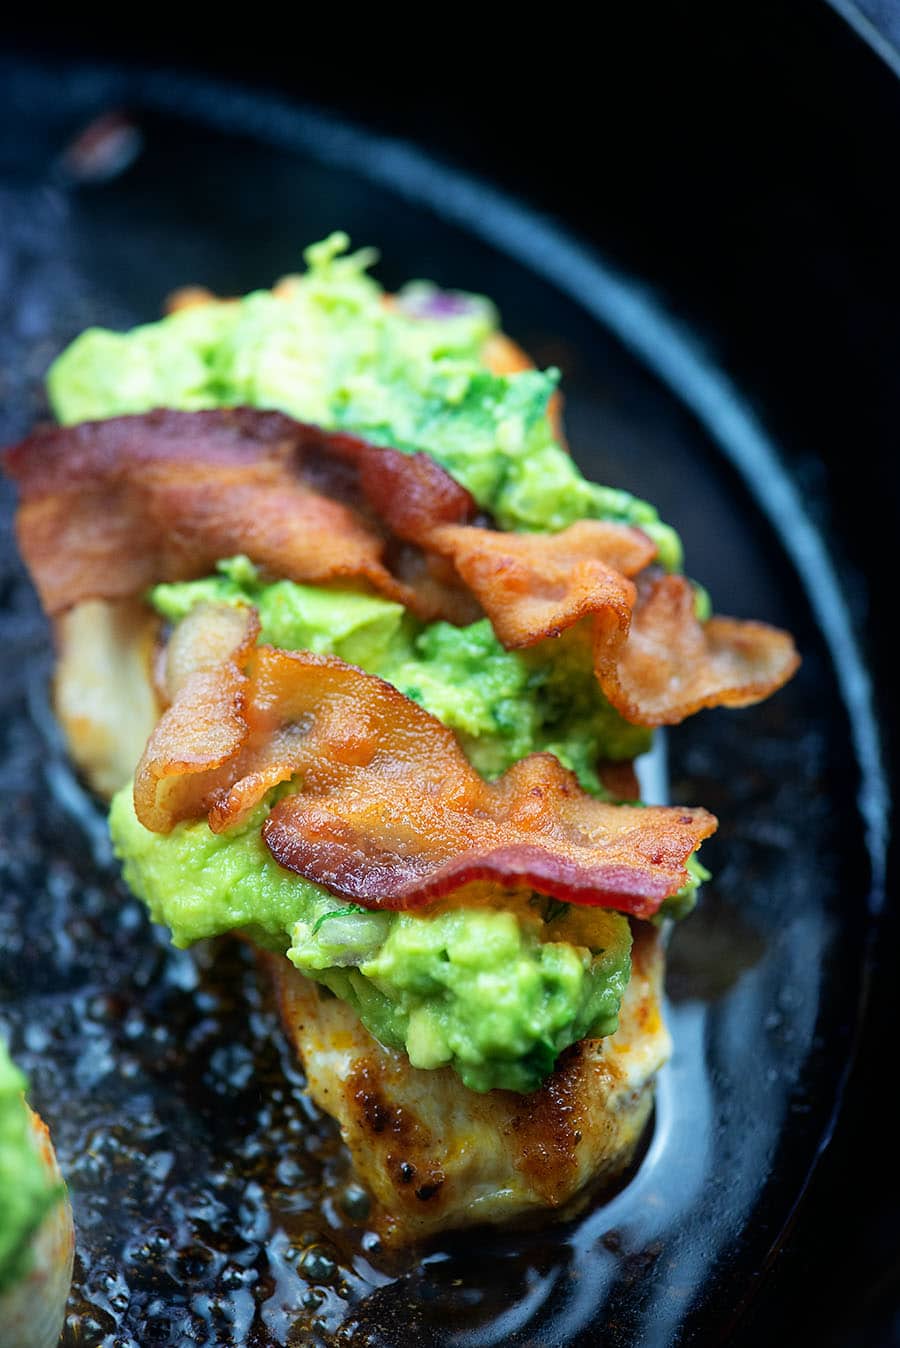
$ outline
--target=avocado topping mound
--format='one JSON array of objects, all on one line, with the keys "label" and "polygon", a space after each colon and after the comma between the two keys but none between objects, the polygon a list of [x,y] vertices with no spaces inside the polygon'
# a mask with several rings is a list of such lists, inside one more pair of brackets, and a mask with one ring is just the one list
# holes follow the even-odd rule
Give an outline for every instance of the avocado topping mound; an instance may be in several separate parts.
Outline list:
[{"label": "avocado topping mound", "polygon": [[576,774],[585,790],[604,794],[596,769],[598,759],[629,760],[649,750],[653,732],[625,721],[602,696],[594,674],[588,635],[577,628],[525,651],[505,651],[486,618],[461,629],[443,621],[422,624],[396,603],[371,595],[286,581],[265,582],[248,558],[238,557],[219,562],[218,575],[195,581],[155,586],[149,598],[155,609],[171,621],[179,621],[200,601],[250,604],[260,613],[261,640],[283,648],[333,654],[387,680],[455,731],[474,767],[490,779],[530,752],[549,751]]},{"label": "avocado topping mound", "polygon": [[680,567],[682,551],[677,533],[659,520],[656,509],[626,492],[588,482],[555,437],[547,407],[559,381],[556,369],[497,375],[485,368],[482,348],[497,329],[497,314],[488,301],[472,296],[433,317],[418,285],[400,292],[397,303],[388,306],[382,289],[366,272],[376,256],[371,249],[344,256],[348,238],[340,232],[306,250],[307,272],[272,291],[256,291],[237,301],[196,306],[123,334],[93,327],[84,332],[58,357],[47,377],[53,410],[64,424],[147,411],[159,407],[187,410],[243,405],[277,410],[330,429],[351,430],[374,442],[405,450],[424,450],[461,483],[504,529],[557,531],[584,517],[638,525],[658,543],[660,563],[672,570]]},{"label": "avocado topping mound", "polygon": [[183,947],[198,939],[238,929],[269,949],[282,951],[298,969],[353,1005],[366,1027],[386,1046],[407,1051],[413,1065],[427,1069],[450,1064],[475,1091],[503,1088],[526,1092],[539,1086],[563,1048],[585,1035],[615,1032],[620,1002],[630,975],[631,930],[623,915],[600,909],[565,911],[547,921],[547,903],[528,894],[489,895],[476,889],[459,896],[460,907],[445,905],[428,913],[373,912],[343,901],[276,864],[259,834],[267,809],[264,805],[243,825],[217,836],[204,820],[179,824],[167,835],[152,833],[135,818],[130,787],[114,797],[109,824],[129,888],[145,901],[154,920],[170,926],[175,943]]},{"label": "avocado topping mound", "polygon": [[[345,902],[276,864],[260,836],[267,805],[240,827],[214,835],[205,819],[178,824],[169,835],[150,832],[136,819],[130,786],[114,797],[110,828],[130,888],[146,902],[154,919],[169,926],[178,946],[238,929],[266,948],[286,953],[293,965],[354,1006],[367,1028],[385,1045],[406,1051],[415,1067],[452,1066],[470,1089],[535,1090],[564,1048],[586,1035],[613,1034],[630,971],[630,928],[620,913],[551,903],[527,892],[496,894],[477,886],[425,913],[373,912]],[[455,730],[472,762],[489,777],[536,748],[549,749],[577,773],[586,789],[602,793],[594,765],[598,757],[631,756],[649,747],[650,732],[624,722],[602,699],[577,632],[553,644],[552,652],[506,653],[485,620],[461,630],[445,623],[419,624],[398,605],[370,595],[284,581],[264,582],[247,558],[232,558],[203,580],[156,586],[149,599],[161,614],[176,623],[201,601],[252,603],[261,616],[261,639],[283,647],[337,655],[389,680]]]}]

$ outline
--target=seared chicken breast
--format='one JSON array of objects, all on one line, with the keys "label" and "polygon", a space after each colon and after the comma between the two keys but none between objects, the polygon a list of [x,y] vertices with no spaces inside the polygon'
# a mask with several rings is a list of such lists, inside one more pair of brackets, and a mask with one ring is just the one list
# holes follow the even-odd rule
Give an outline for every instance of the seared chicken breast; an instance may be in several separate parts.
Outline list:
[{"label": "seared chicken breast", "polygon": [[641,806],[632,762],[649,748],[652,731],[710,705],[747,705],[781,686],[797,665],[788,634],[714,615],[683,572],[681,540],[650,503],[584,479],[566,451],[557,381],[503,334],[491,302],[417,282],[390,296],[366,273],[373,256],[337,233],[306,251],[308,272],[234,302],[194,287],[171,297],[169,318],[127,334],[84,333],[52,367],[47,383],[61,426],[36,433],[6,456],[22,492],[19,540],[53,624],[58,656],[53,701],[75,765],[111,806],[110,832],[129,885],[181,944],[228,932],[254,941],[315,1105],[335,1118],[386,1244],[401,1245],[447,1229],[569,1214],[628,1171],[652,1113],[654,1082],[671,1049],[662,1009],[664,946],[654,916],[690,906],[704,872],[693,856],[717,821],[698,807]]}]

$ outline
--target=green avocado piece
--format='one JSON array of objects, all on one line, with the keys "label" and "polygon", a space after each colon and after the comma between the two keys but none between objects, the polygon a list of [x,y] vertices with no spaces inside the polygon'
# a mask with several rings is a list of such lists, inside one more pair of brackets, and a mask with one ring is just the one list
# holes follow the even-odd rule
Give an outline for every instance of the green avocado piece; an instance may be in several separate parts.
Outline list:
[{"label": "green avocado piece", "polygon": [[64,1188],[53,1180],[43,1163],[33,1137],[31,1124],[24,1097],[26,1079],[11,1061],[5,1043],[0,1038],[0,1294],[25,1276],[31,1266],[31,1242],[48,1212],[62,1196]]},{"label": "green avocado piece", "polygon": [[384,937],[346,962],[346,931],[356,917],[337,914],[314,928],[301,919],[294,929],[288,957],[300,971],[322,982],[356,1009],[364,1023],[387,1046],[405,1050],[414,1068],[453,1067],[467,1087],[480,1092],[500,1088],[526,1093],[538,1087],[564,1048],[586,1035],[603,1036],[616,1031],[621,1000],[630,977],[631,935],[627,920],[617,913],[599,910],[592,916],[591,947],[575,944],[560,920],[556,940],[549,939],[552,930],[539,908],[523,909],[521,903],[511,911],[492,908],[455,908],[427,917],[411,913],[391,914]]},{"label": "green avocado piece", "polygon": [[161,615],[176,624],[199,602],[252,605],[259,612],[262,640],[283,649],[310,650],[319,654],[332,654],[372,671],[396,645],[405,651],[410,643],[405,637],[403,605],[375,596],[344,589],[302,584],[285,580],[265,581],[249,558],[239,556],[219,561],[215,574],[195,581],[159,584],[149,592],[148,600]]},{"label": "green avocado piece", "polygon": [[108,825],[115,850],[123,864],[123,876],[130,889],[146,904],[153,920],[170,928],[174,945],[183,948],[205,938],[236,931],[245,933],[269,950],[285,951],[289,932],[313,899],[327,898],[331,908],[336,902],[319,889],[278,865],[265,846],[260,831],[273,799],[256,809],[241,827],[214,835],[205,819],[180,823],[168,834],[157,834],[145,828],[135,816],[132,791],[129,785],[113,796]]}]

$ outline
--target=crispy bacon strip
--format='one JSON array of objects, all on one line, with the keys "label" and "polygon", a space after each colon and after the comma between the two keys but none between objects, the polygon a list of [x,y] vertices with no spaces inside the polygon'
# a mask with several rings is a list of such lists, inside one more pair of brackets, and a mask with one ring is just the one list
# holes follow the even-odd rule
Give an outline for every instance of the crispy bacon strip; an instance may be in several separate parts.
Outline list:
[{"label": "crispy bacon strip", "polygon": [[166,668],[167,693],[172,701],[151,735],[135,777],[135,807],[142,822],[153,831],[168,832],[177,820],[203,814],[203,803],[218,786],[248,739],[247,702],[248,680],[243,668],[249,659],[260,631],[257,613],[252,608],[200,604],[177,626],[167,649]]},{"label": "crispy bacon strip", "polygon": [[[716,827],[715,818],[702,809],[619,806],[593,799],[551,755],[533,754],[515,765],[495,783],[485,782],[469,764],[451,731],[389,684],[335,658],[252,646],[255,627],[251,613],[210,606],[197,610],[182,624],[172,703],[152,735],[135,780],[137,815],[147,827],[165,833],[183,818],[207,817],[214,832],[241,822],[275,784],[295,779],[298,792],[274,806],[262,833],[278,863],[342,896],[375,908],[410,908],[455,891],[472,880],[531,886],[542,893],[580,904],[609,906],[646,918],[686,882],[685,860]],[[211,652],[224,653],[223,662],[210,669]]]},{"label": "crispy bacon strip", "polygon": [[643,918],[653,917],[664,900],[678,891],[687,880],[686,857],[717,827],[714,817],[701,810],[615,805],[590,798],[552,755],[534,754],[514,765],[498,782],[470,788],[454,781],[439,800],[419,797],[413,763],[405,782],[375,777],[362,792],[359,781],[351,781],[319,798],[301,794],[277,804],[262,828],[266,844],[279,863],[336,894],[371,907],[409,909],[452,893],[473,881],[489,881],[502,886],[528,886],[537,892],[580,905],[609,907]]},{"label": "crispy bacon strip", "polygon": [[[428,617],[459,604],[459,583],[443,584],[441,566],[430,572],[427,557],[401,558],[393,568],[384,555],[398,543],[381,511],[387,497],[399,523],[460,521],[475,513],[473,499],[426,455],[408,455],[294,421],[278,413],[245,408],[194,412],[160,411],[65,427],[43,427],[5,454],[5,468],[18,481],[21,501],[16,524],[20,548],[49,615],[55,616],[84,599],[114,599],[141,592],[154,583],[205,576],[220,558],[242,552],[276,575],[304,583],[357,579]],[[416,585],[402,579],[406,560]]]},{"label": "crispy bacon strip", "polygon": [[606,647],[595,641],[595,666],[602,689],[613,706],[629,721],[648,726],[675,724],[701,709],[716,706],[740,707],[759,701],[784,684],[801,663],[790,634],[765,624],[716,616],[701,624],[696,617],[693,587],[683,576],[648,573],[641,581],[628,639],[612,661]]},{"label": "crispy bacon strip", "polygon": [[[641,531],[610,523],[582,521],[555,535],[509,534],[467,526],[441,526],[430,533],[427,544],[452,559],[458,572],[482,605],[504,646],[514,650],[557,635],[583,618],[592,620],[595,671],[605,696],[627,721],[648,726],[675,724],[702,708],[721,705],[742,706],[761,700],[788,681],[800,663],[790,634],[765,624],[716,616],[703,624],[696,618],[693,587],[684,577],[667,575],[650,567],[656,547]],[[629,578],[640,575],[637,588]]]},{"label": "crispy bacon strip", "polygon": [[444,617],[463,624],[486,612],[502,642],[510,649],[531,646],[584,619],[592,624],[596,674],[606,696],[628,721],[649,726],[675,723],[704,706],[749,704],[766,696],[787,681],[799,664],[790,636],[764,624],[717,618],[700,625],[694,616],[692,590],[684,578],[652,576],[653,543],[638,530],[608,522],[582,521],[555,535],[504,533],[477,525],[473,498],[425,454],[408,454],[293,421],[278,413],[244,408],[191,413],[166,411],[40,431],[6,454],[6,468],[19,482],[22,499],[17,522],[20,545],[48,612],[56,615],[83,598],[113,599],[141,592],[154,582],[206,575],[219,558],[242,551],[273,574],[302,582],[356,581],[406,605],[422,618]]},{"label": "crispy bacon strip", "polygon": [[651,563],[657,548],[642,531],[615,523],[585,520],[553,535],[507,533],[470,526],[446,525],[430,530],[425,543],[452,560],[458,573],[482,605],[502,643],[509,649],[531,646],[548,637],[555,637],[585,616],[595,619],[595,646],[613,652],[627,636],[636,592],[629,578]]}]

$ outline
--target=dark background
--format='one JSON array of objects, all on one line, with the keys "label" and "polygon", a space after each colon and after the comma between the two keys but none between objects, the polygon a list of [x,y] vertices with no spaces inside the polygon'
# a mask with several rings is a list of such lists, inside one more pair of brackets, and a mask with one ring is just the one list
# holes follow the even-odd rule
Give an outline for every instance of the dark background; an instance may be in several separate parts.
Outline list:
[{"label": "dark background", "polygon": [[[433,28],[393,18],[335,16],[331,30],[281,31],[272,16],[253,26],[246,11],[235,30],[175,27],[144,13],[139,36],[125,17],[91,33],[74,23],[49,29],[19,16],[9,40],[25,50],[210,71],[324,106],[376,129],[411,139],[530,201],[600,248],[608,260],[638,275],[717,352],[792,463],[836,552],[876,678],[889,759],[896,762],[892,627],[897,619],[895,537],[900,529],[900,378],[900,205],[896,190],[900,119],[900,78],[824,0],[630,5],[581,17],[506,15],[504,38],[488,38],[471,16],[435,13]],[[876,944],[868,1020],[844,1111],[784,1250],[736,1343],[900,1344],[900,1170],[896,1144],[897,922],[890,909]],[[887,42],[900,26],[900,3],[866,5]]]}]

